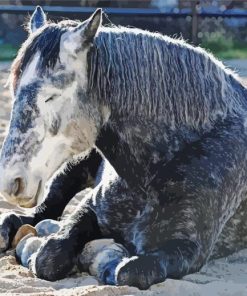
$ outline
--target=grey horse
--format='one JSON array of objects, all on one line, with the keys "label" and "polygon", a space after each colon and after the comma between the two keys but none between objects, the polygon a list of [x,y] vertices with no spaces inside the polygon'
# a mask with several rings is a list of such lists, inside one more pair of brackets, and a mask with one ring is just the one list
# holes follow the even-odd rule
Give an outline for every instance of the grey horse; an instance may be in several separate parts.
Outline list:
[{"label": "grey horse", "polygon": [[[88,19],[82,23],[68,20],[57,23],[47,22],[42,9],[38,7],[31,18],[29,37],[20,50],[12,66],[11,77],[11,87],[14,100],[9,131],[2,149],[0,163],[0,190],[6,199],[24,207],[31,207],[38,205],[30,216],[22,216],[12,213],[2,216],[0,226],[0,247],[2,251],[7,249],[14,234],[23,223],[35,224],[45,218],[57,219],[70,199],[79,191],[95,183],[94,189],[82,201],[75,212],[64,221],[59,232],[48,237],[31,260],[30,267],[40,278],[55,280],[65,277],[71,270],[85,245],[92,240],[103,238],[112,238],[129,252],[124,258],[101,258],[99,277],[104,284],[131,285],[144,289],[167,278],[179,278],[200,269],[212,255],[223,255],[245,245],[246,240],[240,240],[238,229],[246,236],[245,217],[245,200],[247,188],[247,138],[246,129],[247,91],[235,74],[228,70],[211,55],[200,48],[193,47],[181,40],[175,40],[157,33],[121,27],[105,27],[101,25],[102,13],[99,9]],[[52,180],[46,189],[45,184],[53,176]]]}]

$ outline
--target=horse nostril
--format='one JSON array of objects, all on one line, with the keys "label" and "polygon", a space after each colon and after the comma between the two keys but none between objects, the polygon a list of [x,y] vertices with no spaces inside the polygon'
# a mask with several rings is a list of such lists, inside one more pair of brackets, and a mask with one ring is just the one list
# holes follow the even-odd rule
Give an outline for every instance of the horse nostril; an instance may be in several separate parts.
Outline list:
[{"label": "horse nostril", "polygon": [[19,194],[22,192],[23,192],[24,188],[24,183],[22,179],[20,178],[16,178],[13,183],[12,192],[12,194],[17,196]]}]

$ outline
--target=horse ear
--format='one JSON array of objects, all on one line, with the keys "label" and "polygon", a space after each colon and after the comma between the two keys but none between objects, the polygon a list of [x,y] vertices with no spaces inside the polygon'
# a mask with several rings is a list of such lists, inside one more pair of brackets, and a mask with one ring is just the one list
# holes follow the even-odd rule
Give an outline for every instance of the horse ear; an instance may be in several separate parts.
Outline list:
[{"label": "horse ear", "polygon": [[78,30],[81,30],[81,34],[83,37],[84,41],[88,42],[92,42],[97,33],[98,30],[101,25],[102,21],[102,9],[98,8],[93,14],[86,22],[86,24],[82,23],[84,24],[79,25]]},{"label": "horse ear", "polygon": [[72,55],[76,57],[78,52],[84,48],[92,43],[102,22],[102,11],[101,9],[97,9],[91,17],[71,30],[65,33],[63,37],[62,38],[62,43],[65,50],[69,51]]},{"label": "horse ear", "polygon": [[38,29],[46,24],[46,16],[43,10],[40,6],[37,6],[34,12],[31,17],[30,21],[29,22],[29,28],[30,32],[34,32]]}]

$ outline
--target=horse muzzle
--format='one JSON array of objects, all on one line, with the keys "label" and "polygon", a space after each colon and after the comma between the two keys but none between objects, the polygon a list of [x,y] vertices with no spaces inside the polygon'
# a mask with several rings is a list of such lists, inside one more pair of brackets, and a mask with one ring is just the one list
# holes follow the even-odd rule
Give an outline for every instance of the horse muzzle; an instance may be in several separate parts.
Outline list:
[{"label": "horse muzzle", "polygon": [[[40,181],[37,182],[37,186],[31,190],[27,190],[27,185],[25,178],[19,176],[14,178],[6,177],[8,176],[4,177],[1,173],[0,188],[0,192],[3,197],[10,203],[25,208],[29,208],[34,207],[37,203],[37,201],[41,191],[41,186],[42,182]],[[30,195],[30,191],[32,192]],[[28,194],[26,193],[29,192]]]}]

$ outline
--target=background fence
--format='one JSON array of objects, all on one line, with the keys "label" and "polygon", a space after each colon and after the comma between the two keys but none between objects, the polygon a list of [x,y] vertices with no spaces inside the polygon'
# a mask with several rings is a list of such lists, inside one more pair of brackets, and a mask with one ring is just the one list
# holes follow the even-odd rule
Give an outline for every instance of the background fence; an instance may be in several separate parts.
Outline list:
[{"label": "background fence", "polygon": [[1,0],[0,5],[0,50],[2,48],[0,55],[0,59],[11,58],[15,54],[16,50],[26,37],[27,35],[22,25],[27,18],[27,15],[32,13],[36,5],[42,5],[49,18],[56,20],[67,18],[78,19],[84,20],[97,7],[103,7],[106,14],[104,21],[105,24],[111,22],[117,25],[131,26],[160,32],[172,36],[182,37],[195,44],[199,44],[207,48],[212,51],[221,58],[247,58],[247,0],[136,0],[130,1],[118,0],[13,0]]}]

